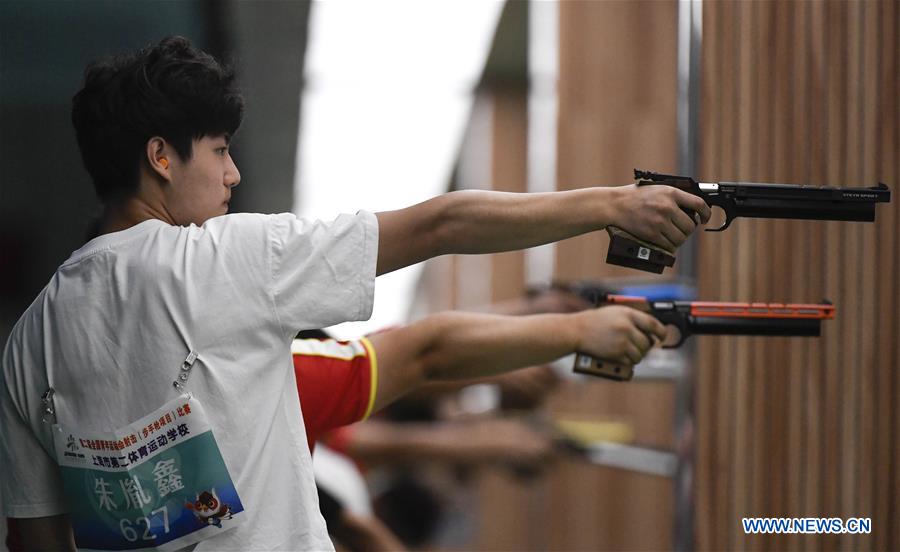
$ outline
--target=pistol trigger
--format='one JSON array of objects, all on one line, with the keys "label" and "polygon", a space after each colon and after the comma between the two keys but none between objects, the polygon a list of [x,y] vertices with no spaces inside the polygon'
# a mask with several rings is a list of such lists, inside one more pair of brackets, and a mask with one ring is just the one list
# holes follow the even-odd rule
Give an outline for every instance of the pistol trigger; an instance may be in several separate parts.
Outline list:
[{"label": "pistol trigger", "polygon": [[686,341],[687,337],[684,332],[679,331],[679,337],[677,342],[670,344],[663,343],[662,346],[663,349],[671,349],[678,348]]}]

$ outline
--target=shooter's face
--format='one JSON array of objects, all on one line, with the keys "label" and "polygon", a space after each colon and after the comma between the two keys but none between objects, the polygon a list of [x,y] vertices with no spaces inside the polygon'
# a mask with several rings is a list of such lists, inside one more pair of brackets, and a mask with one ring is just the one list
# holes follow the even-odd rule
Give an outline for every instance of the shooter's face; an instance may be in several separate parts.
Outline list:
[{"label": "shooter's face", "polygon": [[190,160],[182,160],[176,154],[169,157],[172,180],[166,188],[166,205],[175,224],[186,226],[190,224],[202,225],[207,219],[227,214],[232,190],[240,181],[240,174],[230,155],[228,142],[225,136],[205,136],[193,142],[193,151]]}]

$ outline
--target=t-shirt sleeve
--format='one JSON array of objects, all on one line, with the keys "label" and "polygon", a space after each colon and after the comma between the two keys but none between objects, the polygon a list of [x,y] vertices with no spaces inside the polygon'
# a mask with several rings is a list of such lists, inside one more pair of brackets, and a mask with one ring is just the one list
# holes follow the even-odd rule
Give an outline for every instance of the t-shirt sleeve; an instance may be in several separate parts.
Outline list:
[{"label": "t-shirt sleeve", "polygon": [[376,354],[368,340],[364,339],[344,342],[312,339],[294,341],[292,347],[294,367],[308,442],[311,451],[315,442],[324,432],[365,419],[371,412],[376,397],[378,371]]},{"label": "t-shirt sleeve", "polygon": [[12,354],[8,349],[0,379],[0,507],[4,516],[16,518],[27,518],[57,515],[68,511],[65,500],[61,492],[62,486],[57,465],[35,434],[35,430],[46,430],[49,440],[49,427],[45,428],[39,420],[34,422],[38,427],[31,427],[32,422],[25,420],[13,400],[14,395],[26,411],[34,411],[34,416],[39,419],[40,391],[18,387],[26,384],[9,378],[6,363],[11,362]]},{"label": "t-shirt sleeve", "polygon": [[360,210],[356,215],[341,215],[331,222],[305,220],[290,214],[273,215],[268,228],[271,254],[272,289],[276,312],[283,330],[291,335],[302,329],[325,327],[346,321],[367,319],[372,313],[378,244],[378,223],[374,214]]}]

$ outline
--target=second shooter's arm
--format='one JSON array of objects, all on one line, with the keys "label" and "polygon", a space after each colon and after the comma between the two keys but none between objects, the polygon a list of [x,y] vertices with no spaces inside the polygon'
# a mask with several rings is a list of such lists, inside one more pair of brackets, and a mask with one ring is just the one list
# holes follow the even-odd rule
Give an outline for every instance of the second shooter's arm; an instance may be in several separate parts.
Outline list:
[{"label": "second shooter's arm", "polygon": [[[663,348],[677,348],[691,335],[790,336],[798,337],[817,337],[821,335],[821,321],[835,318],[835,308],[829,301],[818,304],[747,303],[684,301],[651,301],[641,297],[608,294],[600,300],[600,305],[625,305],[647,312],[674,330],[663,344]],[[635,367],[605,362],[587,355],[577,354],[574,367],[574,372],[627,382],[633,377]]]}]

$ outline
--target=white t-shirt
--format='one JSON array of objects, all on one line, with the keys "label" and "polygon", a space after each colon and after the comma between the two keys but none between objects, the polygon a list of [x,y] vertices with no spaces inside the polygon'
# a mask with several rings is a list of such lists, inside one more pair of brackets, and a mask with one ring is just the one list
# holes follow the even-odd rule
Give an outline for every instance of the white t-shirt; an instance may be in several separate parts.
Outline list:
[{"label": "white t-shirt", "polygon": [[58,422],[88,430],[110,431],[144,416],[180,394],[171,385],[190,349],[199,354],[186,387],[204,407],[248,518],[242,525],[198,544],[196,550],[263,550],[332,549],[318,505],[290,353],[291,340],[298,330],[369,318],[372,310],[378,234],[377,218],[363,211],[354,216],[344,214],[330,223],[302,220],[290,214],[271,215],[237,214],[213,218],[200,227],[175,227],[152,219],[120,232],[99,236],[71,255],[16,324],[3,352],[0,391],[0,487],[4,514],[10,517],[37,517],[66,513],[49,424],[41,423],[41,395],[52,384]]}]

